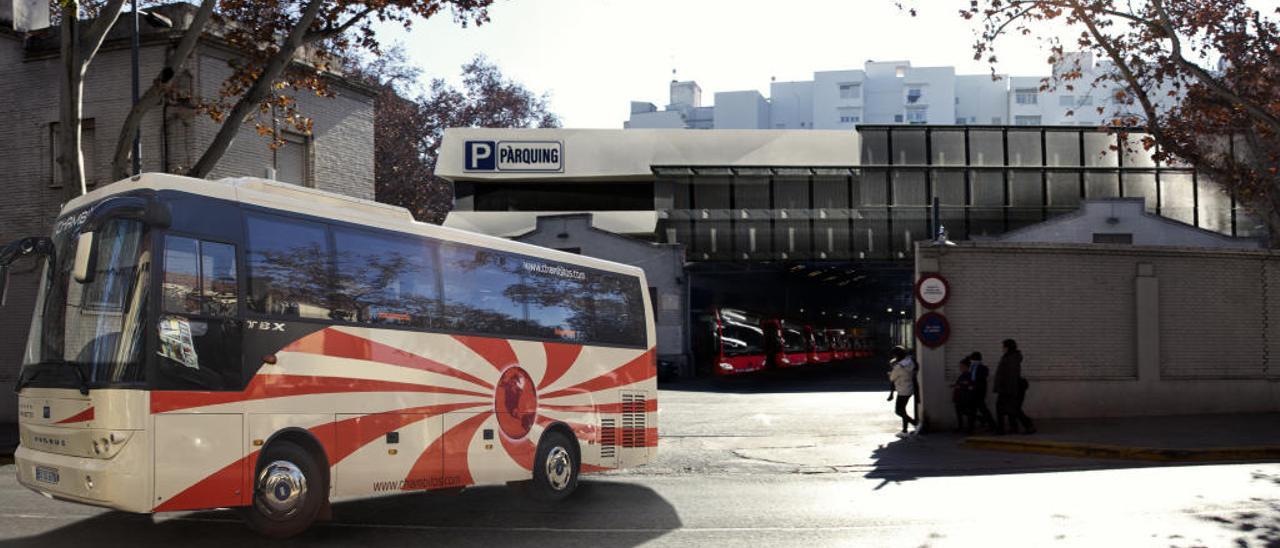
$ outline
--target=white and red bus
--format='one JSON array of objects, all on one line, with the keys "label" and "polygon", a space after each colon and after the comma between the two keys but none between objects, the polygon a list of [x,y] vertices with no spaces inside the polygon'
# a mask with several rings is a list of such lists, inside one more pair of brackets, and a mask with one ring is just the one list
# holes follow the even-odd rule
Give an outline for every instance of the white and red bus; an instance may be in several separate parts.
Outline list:
[{"label": "white and red bus", "polygon": [[20,484],[53,498],[141,513],[237,507],[251,527],[270,536],[287,537],[328,516],[330,502],[411,491],[526,481],[534,495],[557,501],[575,490],[579,474],[644,464],[654,458],[657,444],[654,324],[643,272],[637,268],[413,221],[405,209],[260,179],[201,180],[149,173],[103,187],[67,203],[50,237],[29,238],[4,248],[0,262],[42,257],[46,264],[18,385],[21,444],[15,456]]},{"label": "white and red bus", "polygon": [[765,336],[760,317],[744,310],[716,307],[707,313],[699,315],[699,325],[695,334],[695,345],[701,370],[710,369],[715,375],[724,376],[755,372],[766,368]]}]

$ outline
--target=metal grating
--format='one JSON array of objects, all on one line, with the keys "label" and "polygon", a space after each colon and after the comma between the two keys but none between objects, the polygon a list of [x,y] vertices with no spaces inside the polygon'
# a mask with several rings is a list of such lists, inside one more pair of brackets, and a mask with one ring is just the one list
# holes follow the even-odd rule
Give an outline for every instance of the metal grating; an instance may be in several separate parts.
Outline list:
[{"label": "metal grating", "polygon": [[601,438],[600,455],[602,459],[612,459],[616,457],[616,450],[618,443],[618,433],[616,423],[616,419],[601,419]]},{"label": "metal grating", "polygon": [[639,393],[622,393],[622,448],[641,448],[646,447],[646,423],[647,419],[645,411],[646,403],[646,395]]}]

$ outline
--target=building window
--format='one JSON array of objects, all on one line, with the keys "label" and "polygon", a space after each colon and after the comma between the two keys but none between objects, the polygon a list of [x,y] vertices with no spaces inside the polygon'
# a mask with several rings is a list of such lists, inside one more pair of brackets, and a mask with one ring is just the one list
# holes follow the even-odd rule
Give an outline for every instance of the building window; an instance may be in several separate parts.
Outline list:
[{"label": "building window", "polygon": [[310,186],[310,138],[304,135],[290,132],[284,132],[283,137],[284,143],[275,151],[275,158],[276,180],[303,186]]},{"label": "building window", "polygon": [[1030,105],[1038,104],[1038,90],[1034,88],[1019,88],[1015,90],[1015,101],[1017,104]]},{"label": "building window", "polygon": [[906,122],[912,124],[927,124],[927,108],[908,108],[906,111]]},{"label": "building window", "polygon": [[[95,119],[91,118],[81,119],[81,150],[83,158],[82,168],[87,186],[93,187],[97,181],[96,174],[96,152]],[[60,126],[60,122],[52,122],[50,126],[51,160],[51,167],[52,179],[49,185],[54,188],[61,188],[63,181],[63,177],[59,160],[62,148]]]},{"label": "building window", "polygon": [[914,104],[920,102],[923,97],[923,87],[908,87],[906,95],[906,102],[909,104]]},{"label": "building window", "polygon": [[1041,116],[1037,115],[1026,116],[1022,115],[1017,115],[1019,116],[1015,116],[1015,125],[1041,125]]},{"label": "building window", "polygon": [[895,77],[901,78],[905,76],[906,70],[906,66],[898,66],[895,70]]},{"label": "building window", "polygon": [[895,114],[894,117],[894,122],[897,123],[902,123],[903,121],[903,115],[901,114]]},{"label": "building window", "polygon": [[992,120],[991,124],[994,125],[999,125],[1003,124],[1002,117],[993,117]]},{"label": "building window", "polygon": [[955,121],[955,125],[965,125],[966,123],[966,118],[962,117],[958,117]]},{"label": "building window", "polygon": [[838,111],[840,123],[852,123],[856,124],[861,122],[861,109],[855,108],[840,108]]},{"label": "building window", "polygon": [[1133,235],[1130,233],[1095,233],[1092,235],[1093,243],[1098,244],[1133,244]]},{"label": "building window", "polygon": [[839,85],[839,94],[841,99],[856,99],[860,97],[860,84],[856,83],[843,83]]},{"label": "building window", "polygon": [[1090,95],[1080,96],[1077,104],[1080,106],[1089,106],[1093,105],[1093,97]]},{"label": "building window", "polygon": [[1059,97],[1059,106],[1064,107],[1074,107],[1076,104],[1075,97],[1071,95],[1063,95]]}]

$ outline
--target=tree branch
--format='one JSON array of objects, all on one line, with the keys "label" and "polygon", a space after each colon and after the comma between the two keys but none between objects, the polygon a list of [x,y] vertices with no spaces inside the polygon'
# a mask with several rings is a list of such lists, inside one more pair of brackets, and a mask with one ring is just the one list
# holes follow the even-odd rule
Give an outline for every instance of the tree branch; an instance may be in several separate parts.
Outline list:
[{"label": "tree branch", "polygon": [[1152,0],[1152,4],[1166,33],[1168,34],[1171,45],[1171,56],[1173,60],[1194,76],[1212,92],[1240,107],[1260,122],[1269,127],[1275,134],[1280,134],[1280,119],[1260,107],[1237,94],[1207,71],[1198,65],[1185,58],[1183,54],[1181,41],[1178,37],[1169,18],[1166,8],[1160,0]]},{"label": "tree branch", "polygon": [[1154,105],[1123,56],[1098,28],[1095,21],[1084,12],[1085,8],[1079,4],[1079,0],[1070,0],[1073,8],[1084,24],[1096,43],[1103,49],[1112,60],[1128,86],[1139,101],[1147,118],[1147,130],[1158,140],[1162,140],[1163,133],[1158,124],[1158,113]]},{"label": "tree branch", "polygon": [[275,81],[283,72],[297,51],[304,43],[304,39],[315,20],[324,2],[323,0],[309,0],[296,23],[280,48],[270,59],[250,88],[241,97],[234,106],[211,143],[204,153],[187,174],[193,177],[204,178],[209,174],[229,148],[244,123],[261,102],[267,95]]},{"label": "tree branch", "polygon": [[172,81],[182,69],[203,33],[203,29],[211,16],[218,0],[203,0],[197,11],[176,47],[166,59],[165,65],[149,87],[130,110],[118,136],[112,163],[112,180],[124,179],[129,175],[133,137],[138,130],[146,113],[162,103],[164,94],[171,86]]},{"label": "tree branch", "polygon": [[361,20],[376,10],[374,7],[368,7],[337,27],[326,28],[319,31],[307,33],[303,39],[305,43],[310,43],[335,37],[344,33]]},{"label": "tree branch", "polygon": [[86,31],[82,38],[85,46],[82,50],[80,65],[81,74],[85,73],[107,35],[118,19],[123,7],[125,0],[110,0],[102,9]]}]

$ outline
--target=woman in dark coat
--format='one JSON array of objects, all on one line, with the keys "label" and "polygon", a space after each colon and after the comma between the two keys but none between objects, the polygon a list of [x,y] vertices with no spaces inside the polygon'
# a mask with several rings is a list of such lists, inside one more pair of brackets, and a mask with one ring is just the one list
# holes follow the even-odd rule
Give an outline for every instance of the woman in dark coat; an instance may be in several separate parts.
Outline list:
[{"label": "woman in dark coat", "polygon": [[1004,352],[998,364],[994,379],[993,390],[997,395],[996,412],[996,434],[1003,434],[1006,416],[1009,420],[1009,432],[1018,434],[1020,425],[1025,434],[1034,434],[1035,430],[1031,420],[1022,410],[1025,393],[1025,383],[1021,374],[1022,355],[1017,347],[1016,341],[1007,339],[1002,342]]}]

